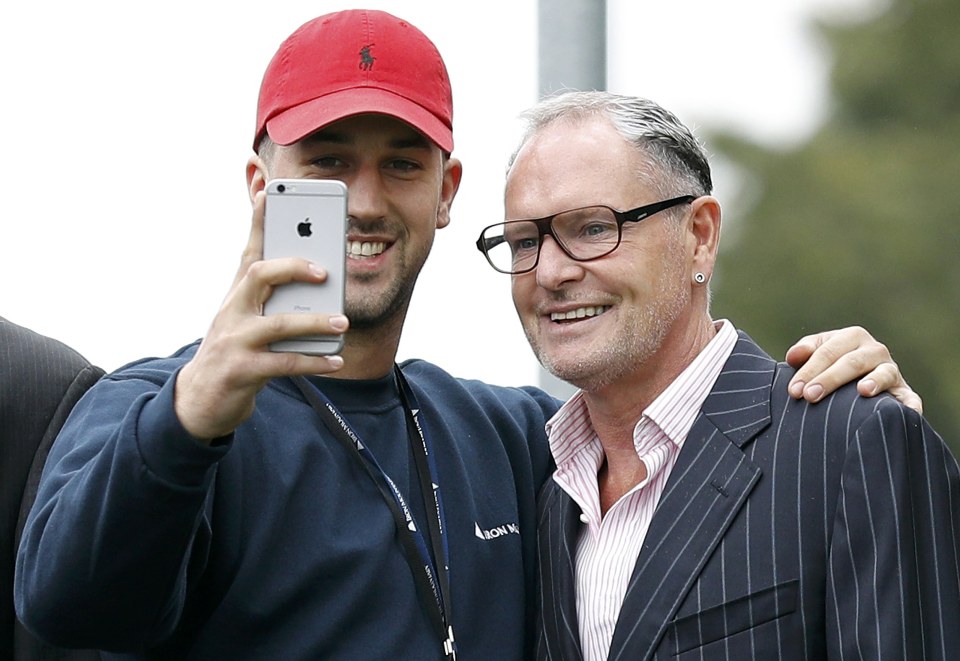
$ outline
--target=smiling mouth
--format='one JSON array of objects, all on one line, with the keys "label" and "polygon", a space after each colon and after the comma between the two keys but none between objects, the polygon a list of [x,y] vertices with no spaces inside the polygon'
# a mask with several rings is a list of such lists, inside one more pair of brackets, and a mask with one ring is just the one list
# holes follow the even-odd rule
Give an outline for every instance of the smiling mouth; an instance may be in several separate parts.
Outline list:
[{"label": "smiling mouth", "polygon": [[563,312],[554,312],[550,314],[550,320],[554,322],[565,322],[574,321],[586,318],[596,317],[610,309],[612,306],[586,306]]},{"label": "smiling mouth", "polygon": [[369,257],[373,257],[383,253],[386,248],[386,242],[356,241],[348,241],[346,251],[348,258],[361,259]]}]

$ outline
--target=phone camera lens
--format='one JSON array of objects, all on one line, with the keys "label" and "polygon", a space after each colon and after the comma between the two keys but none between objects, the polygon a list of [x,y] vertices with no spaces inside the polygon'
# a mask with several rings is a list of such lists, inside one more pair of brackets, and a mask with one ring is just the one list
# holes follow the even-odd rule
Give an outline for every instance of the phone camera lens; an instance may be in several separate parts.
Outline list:
[{"label": "phone camera lens", "polygon": [[286,188],[284,184],[279,184],[277,187],[278,192],[281,193],[285,192]]}]

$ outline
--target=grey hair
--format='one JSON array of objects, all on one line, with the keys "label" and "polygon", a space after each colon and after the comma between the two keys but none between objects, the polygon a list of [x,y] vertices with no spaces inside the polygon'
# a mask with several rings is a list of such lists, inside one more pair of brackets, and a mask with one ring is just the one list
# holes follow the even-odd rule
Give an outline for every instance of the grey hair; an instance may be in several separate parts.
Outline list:
[{"label": "grey hair", "polygon": [[710,168],[704,147],[687,127],[671,112],[647,99],[601,91],[573,91],[544,99],[519,115],[527,124],[519,145],[509,159],[508,173],[523,145],[541,130],[559,120],[580,121],[599,115],[606,117],[622,137],[640,152],[649,168],[637,173],[665,196],[691,194],[699,196],[711,194],[713,187]]}]

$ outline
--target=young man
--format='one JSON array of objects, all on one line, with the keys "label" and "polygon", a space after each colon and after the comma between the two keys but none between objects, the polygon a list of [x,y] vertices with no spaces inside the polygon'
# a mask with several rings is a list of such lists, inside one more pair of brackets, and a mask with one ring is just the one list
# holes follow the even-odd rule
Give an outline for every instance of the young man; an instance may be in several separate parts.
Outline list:
[{"label": "young man", "polygon": [[[346,11],[320,17],[302,26],[282,44],[263,77],[255,141],[246,176],[254,209],[251,239],[233,287],[203,340],[166,359],[140,362],[109,376],[83,401],[58,440],[21,545],[17,584],[18,611],[28,626],[55,642],[178,659],[443,658],[458,649],[462,658],[509,659],[525,655],[533,627],[535,495],[551,470],[543,427],[559,403],[536,389],[501,388],[454,379],[432,364],[412,360],[395,369],[395,357],[410,296],[437,229],[447,226],[462,167],[452,155],[452,102],[446,70],[433,44],[411,24],[379,11]],[[273,286],[292,281],[323,282],[322,266],[295,259],[262,261],[263,188],[267,180],[280,177],[337,178],[350,187],[346,318],[315,315],[259,316]],[[271,353],[266,346],[279,338],[347,331],[341,357]],[[898,382],[885,370],[876,374],[885,387]]]},{"label": "young man", "polygon": [[720,235],[720,214],[705,153],[692,134],[671,114],[650,101],[604,93],[571,93],[541,102],[528,113],[530,127],[509,169],[505,201],[507,218],[516,219],[486,229],[479,243],[497,269],[513,274],[512,295],[527,336],[539,359],[553,374],[582,388],[547,425],[557,471],[541,494],[539,519],[542,627],[539,659],[949,659],[960,649],[960,470],[954,457],[922,417],[888,397],[864,400],[848,385],[817,404],[790,399],[785,388],[794,371],[772,359],[727,320],[714,321],[709,314],[709,288]]}]

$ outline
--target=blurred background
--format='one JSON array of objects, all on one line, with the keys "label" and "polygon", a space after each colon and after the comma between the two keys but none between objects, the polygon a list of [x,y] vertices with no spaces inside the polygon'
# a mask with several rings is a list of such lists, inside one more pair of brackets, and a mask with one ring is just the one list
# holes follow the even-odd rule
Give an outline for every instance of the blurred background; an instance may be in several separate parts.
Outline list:
[{"label": "blurred background", "polygon": [[829,57],[828,109],[816,130],[791,145],[764,145],[741,132],[707,130],[705,137],[709,145],[736,169],[740,186],[725,228],[713,307],[716,314],[730,317],[775,355],[788,347],[798,332],[860,324],[888,344],[908,381],[924,398],[925,414],[957,453],[960,448],[960,384],[955,373],[960,365],[960,77],[960,5],[943,0],[892,0],[857,22],[818,21],[815,28]]},{"label": "blurred background", "polygon": [[[705,141],[715,168],[716,193],[725,206],[721,261],[714,283],[714,317],[731,319],[779,358],[802,334],[859,323],[889,346],[907,378],[923,397],[927,415],[955,450],[960,450],[960,384],[952,375],[960,360],[960,232],[954,219],[960,209],[960,14],[955,0],[675,0],[671,3],[607,0],[605,82],[611,91],[647,96],[672,110]],[[4,189],[0,237],[0,315],[66,342],[109,371],[145,355],[164,355],[202,335],[227,291],[248,232],[249,212],[243,173],[251,148],[257,91],[263,70],[279,43],[301,23],[320,14],[358,4],[333,1],[133,3],[105,0],[76,3],[54,0],[43,3],[5,3],[0,9],[0,70],[5,95],[0,111],[6,149],[0,168]],[[457,4],[448,0],[366,1],[359,6],[384,9],[412,21],[435,41],[449,67],[455,98],[455,153],[466,167],[451,226],[440,232],[413,299],[400,356],[427,358],[462,376],[511,385],[537,383],[541,377],[509,302],[509,279],[493,272],[472,245],[480,228],[501,218],[504,165],[517,139],[516,115],[538,97],[538,56],[545,42],[559,52],[584,46],[538,33],[538,0]]]}]

